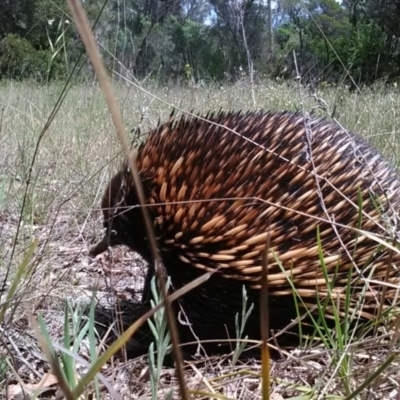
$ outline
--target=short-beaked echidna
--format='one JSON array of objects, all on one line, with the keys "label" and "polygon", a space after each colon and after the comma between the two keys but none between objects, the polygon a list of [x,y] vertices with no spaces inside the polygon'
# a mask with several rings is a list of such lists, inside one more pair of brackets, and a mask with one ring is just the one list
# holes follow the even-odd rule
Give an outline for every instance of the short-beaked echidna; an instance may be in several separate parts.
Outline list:
[{"label": "short-beaked echidna", "polygon": [[[139,150],[136,163],[141,178],[161,257],[174,288],[178,289],[206,271],[216,271],[208,281],[183,297],[181,304],[195,334],[202,339],[235,337],[235,316],[242,308],[242,286],[246,286],[250,300],[257,306],[247,324],[247,335],[259,337],[259,316],[257,310],[261,277],[262,253],[270,234],[270,249],[268,258],[269,305],[270,327],[279,329],[296,316],[292,283],[305,303],[311,306],[324,301],[328,294],[325,270],[333,293],[330,301],[344,309],[347,285],[350,281],[350,310],[358,308],[358,315],[368,318],[375,314],[382,299],[383,286],[385,304],[390,305],[396,300],[398,292],[400,257],[395,248],[391,250],[381,243],[387,242],[395,246],[400,200],[400,178],[378,152],[359,138],[327,120],[310,118],[299,113],[281,112],[221,112],[201,117],[182,117],[163,124],[153,130]],[[146,232],[129,168],[125,167],[112,178],[102,201],[105,225],[110,233],[91,252],[95,255],[114,245],[123,244],[140,253],[149,262],[151,258]]]}]

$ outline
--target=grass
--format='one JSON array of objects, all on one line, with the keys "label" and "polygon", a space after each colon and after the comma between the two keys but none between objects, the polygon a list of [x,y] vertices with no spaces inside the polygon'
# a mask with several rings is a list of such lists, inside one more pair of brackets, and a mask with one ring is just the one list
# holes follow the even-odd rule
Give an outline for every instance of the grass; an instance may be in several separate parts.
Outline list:
[{"label": "grass", "polygon": [[[80,218],[91,210],[96,198],[97,189],[120,164],[120,159],[115,159],[119,149],[112,123],[99,89],[96,85],[87,84],[72,87],[50,128],[45,135],[39,151],[38,161],[34,166],[28,213],[35,222],[43,223],[53,214],[54,208],[62,201],[68,200],[64,208]],[[3,83],[0,87],[1,132],[0,165],[0,197],[2,209],[18,209],[33,153],[37,139],[60,94],[62,87],[57,85],[39,86],[33,83]],[[158,87],[154,84],[144,88],[153,96],[124,85],[116,85],[115,89],[126,127],[133,130],[139,128],[143,134],[160,120],[166,120],[174,107],[203,112],[210,110],[244,110],[253,109],[250,89],[246,81],[230,87],[209,87],[192,89],[183,87]],[[400,99],[397,89],[377,85],[373,88],[364,90],[362,94],[350,93],[344,88],[328,87],[315,94],[326,101],[330,110],[335,109],[335,116],[343,126],[360,134],[381,150],[394,165],[398,166],[398,135]],[[269,110],[296,110],[300,108],[296,88],[288,84],[272,82],[262,82],[255,87],[257,108]],[[304,109],[311,111],[317,104],[316,100],[304,89]],[[328,116],[324,111],[315,110],[318,114]]]},{"label": "grass", "polygon": [[[11,288],[16,299],[5,312],[0,331],[0,348],[8,342],[13,358],[0,351],[0,387],[20,381],[27,383],[39,380],[25,364],[18,366],[12,360],[21,358],[23,352],[28,352],[33,367],[44,370],[48,367],[27,324],[29,312],[41,314],[52,340],[62,342],[65,323],[65,300],[90,304],[93,288],[97,287],[97,300],[107,302],[111,298],[127,296],[138,299],[143,277],[134,255],[118,249],[113,254],[114,267],[112,273],[99,262],[93,262],[87,256],[88,247],[101,231],[99,201],[105,184],[121,163],[120,149],[108,111],[98,86],[89,83],[72,86],[54,120],[43,137],[35,164],[31,165],[37,140],[62,90],[62,85],[39,86],[34,83],[1,82],[0,87],[0,285],[4,281],[6,290]],[[284,362],[272,364],[271,377],[274,391],[285,397],[316,398],[322,393],[329,398],[349,398],[358,388],[362,388],[356,398],[387,398],[397,392],[398,372],[397,360],[391,359],[385,343],[354,337],[346,330],[340,336],[340,346],[327,348],[317,346],[309,352],[294,351]],[[328,117],[335,109],[334,116],[343,126],[358,133],[382,151],[395,167],[399,168],[399,144],[397,127],[400,127],[400,95],[397,88],[378,84],[359,93],[350,92],[344,87],[323,86],[315,92],[302,88],[303,98],[299,99],[297,87],[289,83],[265,81],[255,85],[256,107],[268,110],[299,110],[301,102],[305,110]],[[174,107],[197,112],[254,109],[251,89],[247,81],[233,85],[198,87],[160,87],[154,83],[148,83],[144,92],[125,84],[115,83],[114,88],[127,129],[142,133],[155,126],[158,120],[166,120]],[[259,395],[258,389],[260,369],[256,361],[246,367],[239,363],[224,368],[219,359],[209,358],[202,367],[193,362],[188,368],[188,381],[191,389],[216,395],[222,390],[224,398],[253,398]],[[150,381],[135,375],[133,361],[126,361],[119,368],[110,363],[115,387],[120,391],[133,386],[137,395],[150,394]],[[32,166],[32,177],[27,191],[20,232],[16,239],[18,220],[25,195],[26,181]],[[167,368],[162,370],[159,382],[164,388],[176,383]],[[39,244],[37,250],[28,263],[24,258],[35,238]],[[0,296],[0,305],[7,300],[7,291]],[[380,375],[369,382],[368,377],[377,371]],[[132,377],[130,382],[124,380],[129,371]],[[327,103],[326,110],[314,107]],[[387,369],[380,371],[382,364]]]}]

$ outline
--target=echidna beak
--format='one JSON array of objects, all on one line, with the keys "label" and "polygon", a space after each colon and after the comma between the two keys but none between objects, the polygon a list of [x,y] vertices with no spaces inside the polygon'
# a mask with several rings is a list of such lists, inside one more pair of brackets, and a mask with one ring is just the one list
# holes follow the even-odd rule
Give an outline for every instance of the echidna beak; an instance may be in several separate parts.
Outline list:
[{"label": "echidna beak", "polygon": [[108,235],[105,235],[101,241],[90,249],[89,251],[89,255],[92,257],[95,257],[100,254],[107,250],[107,249],[110,245],[110,239]]}]

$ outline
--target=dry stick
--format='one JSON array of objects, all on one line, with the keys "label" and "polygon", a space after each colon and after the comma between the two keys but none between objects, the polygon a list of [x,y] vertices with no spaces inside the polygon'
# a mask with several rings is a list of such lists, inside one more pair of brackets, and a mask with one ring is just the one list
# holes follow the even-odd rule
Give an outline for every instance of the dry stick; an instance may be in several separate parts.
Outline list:
[{"label": "dry stick", "polygon": [[[88,20],[84,9],[78,0],[67,0],[82,40],[97,76],[99,83],[106,101],[120,140],[126,154],[131,171],[139,201],[142,206],[145,204],[145,197],[137,169],[136,170],[135,160],[131,155],[129,143],[113,92],[97,48],[93,34],[90,29]],[[171,337],[176,364],[177,372],[181,395],[184,400],[188,399],[188,395],[184,378],[183,369],[183,360],[178,341],[178,334],[174,317],[165,292],[165,283],[161,274],[159,274],[160,284],[166,303],[165,309]],[[156,242],[147,208],[141,207],[142,212],[146,227],[146,231],[154,261],[156,267],[160,267],[161,262]]]},{"label": "dry stick", "polygon": [[[349,251],[343,241],[334,223],[334,215],[330,215],[326,207],[323,194],[321,187],[321,181],[318,176],[313,155],[312,144],[313,137],[313,133],[310,126],[310,118],[309,114],[304,110],[304,106],[302,101],[301,84],[301,76],[298,69],[297,60],[295,52],[293,54],[296,73],[296,78],[298,85],[300,105],[304,120],[305,135],[307,143],[307,149],[312,169],[315,173],[315,181],[317,188],[318,197],[320,198],[320,202],[322,209],[334,231],[337,238],[341,246],[345,252],[360,276],[361,274]],[[346,290],[344,286],[338,293],[342,293]]]},{"label": "dry stick", "polygon": [[[386,300],[387,287],[383,286],[380,298],[377,315],[376,314],[376,319],[379,323],[381,319],[384,308],[385,298]],[[389,280],[390,269],[392,264],[393,256],[393,251],[389,250],[389,257],[388,264],[386,269],[386,273],[384,279],[385,282],[388,282]],[[380,375],[376,377],[376,381],[372,384],[372,388],[373,392],[376,392],[380,385],[382,380],[382,376]],[[376,339],[376,343],[378,344],[379,340],[377,336],[378,326],[378,324],[375,324],[374,331],[374,335]],[[394,238],[393,242],[394,246],[396,243],[395,239]]]},{"label": "dry stick", "polygon": [[[377,316],[377,320],[379,321],[381,317],[383,311],[384,301],[386,295],[386,291],[387,287],[385,285],[381,293],[380,299],[376,298],[379,306]],[[329,45],[335,54],[338,58],[340,62],[342,62],[336,53],[333,47],[327,38],[326,38],[324,33],[311,14],[302,0],[302,5],[306,10],[324,38],[329,44]],[[389,257],[388,265],[384,282],[388,281],[393,255],[391,250]],[[332,118],[344,132],[348,132],[332,114]],[[371,174],[373,175],[379,186],[384,193],[386,193],[381,186],[379,182],[379,179],[375,176],[375,172],[370,169]],[[362,153],[358,152],[360,157],[364,160],[367,165],[368,163],[365,157]],[[297,75],[299,78],[299,71],[298,73],[296,58],[294,57]],[[323,102],[323,108],[327,110],[328,106],[324,100]],[[392,209],[396,216],[396,209],[395,211],[389,201],[389,205]],[[396,234],[392,241],[395,246],[396,240]],[[348,70],[346,68],[346,72],[351,79],[352,78]],[[315,96],[320,104],[321,103],[321,99]],[[374,329],[374,334],[376,334],[377,324]],[[357,150],[356,145],[354,150]],[[391,147],[393,151],[394,150],[392,145]]]},{"label": "dry stick", "polygon": [[256,103],[254,85],[254,67],[246,37],[246,34],[244,24],[244,11],[243,7],[238,6],[240,7],[239,12],[240,26],[241,24],[243,38],[243,42],[246,52],[247,59],[251,86],[252,94],[253,106],[256,107]]},{"label": "dry stick", "polygon": [[[141,205],[145,204],[144,196],[140,180],[137,173],[135,176],[136,167],[131,154],[129,143],[119,111],[118,106],[113,94],[111,85],[108,79],[105,69],[103,65],[92,33],[89,27],[89,24],[85,12],[83,8],[78,0],[67,0],[79,32],[97,76],[101,88],[118,134],[118,136],[128,159],[129,164],[132,171],[136,189]],[[159,257],[155,239],[151,227],[148,232],[149,239],[151,250],[155,259]],[[147,211],[143,211],[143,215],[146,225],[146,229],[151,226],[149,216]]]},{"label": "dry stick", "polygon": [[[317,171],[314,160],[312,148],[313,133],[309,124],[310,122],[310,118],[309,114],[304,111],[304,105],[303,107],[301,88],[300,82],[301,78],[298,67],[297,63],[297,59],[294,52],[294,58],[296,73],[296,79],[298,83],[299,96],[304,122],[305,134],[307,142],[307,148],[309,156],[313,171]],[[339,233],[334,224],[334,217],[330,215],[326,207],[321,187],[321,183],[316,173],[315,174],[315,181],[317,188],[318,197],[321,199],[320,203],[324,213],[329,221],[331,226],[334,231],[337,238],[342,247],[356,269],[358,271],[357,267],[354,261],[344,243]],[[347,352],[348,351],[344,352],[340,358],[334,373],[330,378],[329,382],[331,382]],[[322,391],[318,398],[322,398],[324,396],[327,389],[330,385],[326,385]],[[338,291],[339,298],[342,292],[343,293],[345,288]],[[348,350],[348,344],[345,349]]]},{"label": "dry stick", "polygon": [[3,122],[4,110],[5,110],[4,106],[1,110],[0,123],[0,135],[2,132]]},{"label": "dry stick", "polygon": [[[268,228],[266,243],[262,256],[262,277],[260,297],[260,312],[261,332],[262,346],[261,344],[262,367],[262,400],[269,400],[270,396],[270,373],[269,369],[270,359],[268,345],[269,317],[268,290],[268,255],[270,248],[270,232]],[[268,222],[268,227],[271,226]]]}]

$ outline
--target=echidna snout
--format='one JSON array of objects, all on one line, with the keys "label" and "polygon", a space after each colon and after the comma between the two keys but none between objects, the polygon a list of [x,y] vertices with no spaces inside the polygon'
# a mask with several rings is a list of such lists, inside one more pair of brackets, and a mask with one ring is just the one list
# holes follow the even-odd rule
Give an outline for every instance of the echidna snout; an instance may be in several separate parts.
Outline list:
[{"label": "echidna snout", "polygon": [[[183,117],[159,126],[151,132],[139,150],[136,163],[142,182],[161,256],[174,288],[178,289],[206,271],[216,272],[206,283],[185,296],[180,302],[195,334],[201,339],[235,337],[235,314],[241,310],[243,284],[247,288],[250,301],[258,305],[263,250],[269,233],[268,277],[270,300],[270,326],[279,329],[296,317],[292,285],[307,305],[314,306],[316,299],[323,302],[331,291],[336,297],[333,301],[345,310],[345,287],[351,281],[351,303],[346,312],[355,310],[357,315],[370,319],[381,300],[389,307],[397,295],[399,254],[379,245],[373,238],[394,243],[389,233],[395,231],[400,203],[400,181],[397,174],[378,152],[358,137],[322,119],[309,119],[300,114],[287,112],[249,113],[220,112],[200,118]],[[108,235],[94,250],[93,254],[103,251],[108,245],[124,244],[151,260],[144,226],[130,173],[125,165],[112,180],[105,193],[102,204]],[[260,336],[257,309],[246,325],[249,336]],[[320,249],[322,254],[332,291],[328,290],[324,270],[321,266]],[[386,283],[385,300],[379,295]]]},{"label": "echidna snout", "polygon": [[145,227],[135,189],[130,171],[126,167],[115,175],[106,191],[102,201],[102,206],[104,217],[104,226],[106,233],[102,240],[90,250],[90,255],[95,256],[103,252],[109,247],[123,244],[138,252],[144,257],[146,261],[150,262],[150,252],[147,245],[147,240],[145,234]]}]

